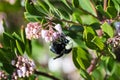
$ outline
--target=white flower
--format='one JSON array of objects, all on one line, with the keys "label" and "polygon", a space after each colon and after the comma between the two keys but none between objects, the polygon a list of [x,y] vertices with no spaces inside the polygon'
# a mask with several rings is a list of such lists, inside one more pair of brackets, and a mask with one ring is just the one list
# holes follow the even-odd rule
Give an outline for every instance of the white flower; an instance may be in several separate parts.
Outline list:
[{"label": "white flower", "polygon": [[42,38],[45,38],[47,36],[48,30],[41,30],[41,34]]},{"label": "white flower", "polygon": [[23,75],[22,71],[21,70],[17,70],[18,77],[22,77]]},{"label": "white flower", "polygon": [[58,39],[61,34],[58,32],[54,32],[53,35],[53,40],[54,40]]},{"label": "white flower", "polygon": [[58,25],[55,25],[55,29],[60,33],[62,33],[62,29],[60,24],[56,24]]}]

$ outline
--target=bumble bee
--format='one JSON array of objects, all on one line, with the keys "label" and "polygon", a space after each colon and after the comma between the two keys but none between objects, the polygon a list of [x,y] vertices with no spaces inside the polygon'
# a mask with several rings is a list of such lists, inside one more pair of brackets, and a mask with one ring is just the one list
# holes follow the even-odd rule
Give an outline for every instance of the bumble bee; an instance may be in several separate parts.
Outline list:
[{"label": "bumble bee", "polygon": [[[54,59],[55,59],[59,58],[65,54],[67,54],[72,50],[72,46],[69,45],[70,43],[71,45],[70,40],[69,41],[65,35],[60,35],[58,39],[52,41],[50,45],[50,50],[54,53],[58,55],[58,56],[55,57]],[[69,48],[67,47],[69,46]]]}]

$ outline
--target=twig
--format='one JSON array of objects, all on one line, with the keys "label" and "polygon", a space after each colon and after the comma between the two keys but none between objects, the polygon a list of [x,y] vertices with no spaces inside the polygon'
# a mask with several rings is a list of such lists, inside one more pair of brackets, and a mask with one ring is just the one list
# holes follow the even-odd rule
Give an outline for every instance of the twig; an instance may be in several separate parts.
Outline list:
[{"label": "twig", "polygon": [[90,75],[91,73],[94,69],[95,69],[97,64],[100,59],[101,55],[102,57],[102,52],[98,57],[99,58],[93,58],[93,60],[91,60],[91,64],[90,65],[87,69],[87,71]]},{"label": "twig", "polygon": [[35,74],[44,76],[52,79],[53,80],[61,80],[52,75],[48,74],[44,72],[39,71],[35,71]]},{"label": "twig", "polygon": [[103,2],[104,6],[103,4],[104,10],[105,11],[106,11],[107,5],[107,0],[104,0],[104,4]]},{"label": "twig", "polygon": [[81,25],[81,24],[71,21],[66,20],[64,19],[60,19],[60,21],[61,21],[74,24],[77,25]]}]

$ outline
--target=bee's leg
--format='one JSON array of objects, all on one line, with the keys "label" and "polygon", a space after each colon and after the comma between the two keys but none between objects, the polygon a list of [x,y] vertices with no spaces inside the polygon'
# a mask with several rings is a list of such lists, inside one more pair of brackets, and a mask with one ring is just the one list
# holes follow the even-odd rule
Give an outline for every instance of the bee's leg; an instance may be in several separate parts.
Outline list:
[{"label": "bee's leg", "polygon": [[54,60],[61,57],[62,55],[63,57],[63,53],[59,55],[52,59],[54,59]]}]

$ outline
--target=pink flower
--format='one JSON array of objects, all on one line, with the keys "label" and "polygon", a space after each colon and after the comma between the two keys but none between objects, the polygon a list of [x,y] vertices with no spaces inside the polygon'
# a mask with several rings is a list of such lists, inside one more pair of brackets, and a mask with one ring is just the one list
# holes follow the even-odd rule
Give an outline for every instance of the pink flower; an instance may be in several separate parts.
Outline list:
[{"label": "pink flower", "polygon": [[[41,35],[43,39],[45,39],[46,42],[50,42],[54,40],[58,39],[62,32],[62,29],[60,24],[58,24],[54,27],[50,27],[49,30],[41,30]],[[54,28],[54,29],[53,30],[53,28]],[[57,30],[54,30],[55,29]]]},{"label": "pink flower", "polygon": [[42,30],[41,33],[42,38],[45,39],[46,43],[47,42],[53,41],[52,40],[53,31],[49,30]]},{"label": "pink flower", "polygon": [[41,26],[38,22],[33,22],[35,23],[31,22],[29,23],[28,23],[26,28],[25,29],[26,34],[26,38],[31,40],[32,38],[37,39],[41,36],[41,31],[42,27]]}]

